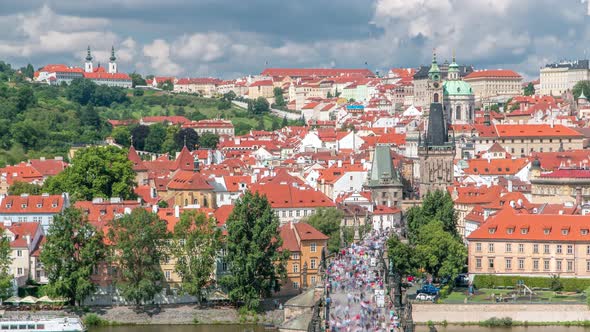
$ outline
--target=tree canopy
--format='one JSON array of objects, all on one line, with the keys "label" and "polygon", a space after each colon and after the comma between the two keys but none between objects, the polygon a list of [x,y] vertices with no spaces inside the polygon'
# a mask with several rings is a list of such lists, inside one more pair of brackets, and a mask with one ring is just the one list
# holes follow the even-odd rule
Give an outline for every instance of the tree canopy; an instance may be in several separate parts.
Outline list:
[{"label": "tree canopy", "polygon": [[229,290],[230,301],[243,304],[250,309],[259,308],[261,296],[270,296],[272,292],[281,290],[280,280],[286,276],[285,263],[290,254],[287,250],[279,251],[283,241],[279,235],[279,221],[277,216],[272,210],[266,197],[246,191],[242,197],[235,203],[234,208],[226,223],[228,233],[227,238],[227,259],[231,273],[223,278],[222,282]]},{"label": "tree canopy", "polygon": [[252,113],[259,115],[261,115],[269,112],[270,110],[270,106],[266,98],[262,97],[258,97],[252,104]]},{"label": "tree canopy", "polygon": [[176,271],[182,280],[181,289],[191,295],[196,296],[199,301],[202,297],[202,289],[213,280],[210,279],[214,272],[217,255],[221,247],[221,230],[217,228],[215,220],[195,211],[186,211],[181,214],[179,222],[175,225],[174,229],[172,250],[176,263],[175,267]]},{"label": "tree canopy", "polygon": [[575,99],[577,100],[577,98],[581,95],[582,91],[587,98],[589,98],[590,92],[590,81],[586,80],[582,80],[584,81],[580,81],[575,84],[572,91]]},{"label": "tree canopy", "polygon": [[415,243],[416,239],[421,228],[427,224],[434,220],[438,220],[442,222],[445,231],[454,236],[458,236],[457,231],[457,215],[454,209],[454,204],[450,195],[446,192],[437,189],[436,191],[427,193],[421,206],[419,207],[413,207],[407,212],[406,219],[408,233],[408,237],[411,243]]},{"label": "tree canopy", "polygon": [[216,149],[219,142],[219,135],[209,132],[204,132],[199,138],[199,146],[202,148],[212,149]]},{"label": "tree canopy", "polygon": [[48,286],[48,293],[54,296],[62,297],[70,299],[72,303],[80,303],[95,290],[95,284],[89,279],[95,268],[105,259],[105,250],[102,232],[98,231],[89,223],[85,214],[81,210],[73,208],[67,208],[60,214],[55,216],[53,222],[50,226],[40,258],[49,281]]},{"label": "tree canopy", "polygon": [[340,232],[342,220],[344,218],[344,214],[342,211],[335,208],[318,208],[316,212],[305,220],[309,224],[324,234],[330,237],[327,244],[329,252],[338,252],[341,247],[341,239]]},{"label": "tree canopy", "polygon": [[280,106],[285,106],[286,104],[283,94],[283,89],[279,87],[275,87],[273,90],[273,92],[275,100],[275,105]]},{"label": "tree canopy", "polygon": [[523,90],[523,94],[526,96],[530,96],[535,94],[535,91],[534,86],[532,82],[529,82]]},{"label": "tree canopy", "polygon": [[128,160],[126,151],[112,146],[106,147],[91,147],[82,149],[77,151],[70,166],[56,176],[48,178],[44,185],[44,189],[51,193],[58,194],[65,192],[70,193],[72,200],[91,200],[95,197],[101,197],[105,198],[114,197],[119,197],[123,199],[132,199],[136,196],[133,190],[135,183],[135,175],[132,162]]},{"label": "tree canopy", "polygon": [[124,298],[138,305],[146,301],[150,301],[163,288],[164,276],[159,263],[166,257],[164,247],[168,236],[166,223],[155,214],[142,208],[135,208],[130,214],[126,214],[122,217],[113,219],[109,224],[110,228],[108,234],[109,241],[114,244],[113,251],[113,260],[119,266],[121,281],[118,285]]},{"label": "tree canopy", "polygon": [[420,229],[416,243],[415,249],[417,266],[433,276],[438,278],[447,277],[454,279],[463,269],[467,259],[467,250],[464,244],[455,236],[446,231],[442,222],[436,220],[429,223]]}]

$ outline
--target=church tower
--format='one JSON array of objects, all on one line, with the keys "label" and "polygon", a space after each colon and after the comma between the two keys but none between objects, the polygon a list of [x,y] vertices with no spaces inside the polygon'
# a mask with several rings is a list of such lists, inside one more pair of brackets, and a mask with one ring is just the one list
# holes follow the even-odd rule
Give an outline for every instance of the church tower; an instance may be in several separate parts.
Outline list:
[{"label": "church tower", "polygon": [[436,52],[434,49],[433,54],[432,63],[428,73],[427,92],[429,103],[441,103],[443,95],[442,78],[441,72],[438,66],[436,56]]},{"label": "church tower", "polygon": [[[430,110],[428,115],[426,133],[424,137],[419,136],[418,148],[419,164],[420,171],[419,188],[420,197],[423,198],[428,192],[438,190],[436,189],[445,190],[449,186],[453,184],[454,178],[454,169],[455,141],[449,141],[448,125],[443,110],[443,106],[440,100],[436,101],[436,93],[440,93],[438,86],[435,90],[433,85],[433,100],[430,105]],[[435,83],[434,79],[437,74],[440,80],[440,73],[436,71],[437,65],[431,79]],[[433,63],[433,67],[437,64],[434,56]]]},{"label": "church tower", "polygon": [[90,46],[88,46],[87,51],[87,55],[85,59],[86,60],[85,65],[85,72],[89,73],[93,72],[93,64],[92,62],[93,58],[91,54]]},{"label": "church tower", "polygon": [[113,74],[117,73],[117,65],[115,61],[116,61],[114,46],[113,46],[111,51],[111,55],[109,59],[108,72],[109,73]]},{"label": "church tower", "polygon": [[460,70],[458,65],[455,60],[455,56],[453,51],[452,63],[449,66],[447,79],[443,85],[443,109],[446,120],[450,124],[473,124],[474,120],[474,115],[475,99],[473,91],[469,83],[462,80],[460,76]]},{"label": "church tower", "polygon": [[364,187],[371,192],[372,199],[374,204],[400,208],[403,196],[403,185],[401,181],[401,174],[395,167],[392,160],[390,147],[386,145],[377,145],[375,149],[372,159],[371,171],[369,172],[367,181]]}]

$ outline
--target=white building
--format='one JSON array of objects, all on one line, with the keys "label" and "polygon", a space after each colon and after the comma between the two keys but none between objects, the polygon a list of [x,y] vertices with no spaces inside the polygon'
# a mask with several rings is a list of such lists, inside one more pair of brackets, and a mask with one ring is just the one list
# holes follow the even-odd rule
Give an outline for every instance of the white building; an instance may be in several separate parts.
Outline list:
[{"label": "white building", "polygon": [[540,70],[540,94],[558,96],[567,91],[572,89],[577,82],[590,79],[590,60],[575,60],[577,61],[572,61],[549,64]]}]

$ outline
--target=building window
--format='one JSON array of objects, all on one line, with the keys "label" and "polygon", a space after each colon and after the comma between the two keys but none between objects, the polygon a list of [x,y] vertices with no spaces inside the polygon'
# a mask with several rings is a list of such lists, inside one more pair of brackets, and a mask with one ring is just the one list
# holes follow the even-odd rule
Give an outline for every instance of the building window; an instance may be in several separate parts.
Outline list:
[{"label": "building window", "polygon": [[22,257],[22,250],[17,250],[17,257]]},{"label": "building window", "polygon": [[506,270],[511,270],[512,266],[512,264],[511,266],[512,259],[508,258],[505,260],[505,264]]},{"label": "building window", "polygon": [[573,261],[569,260],[567,262],[567,271],[569,272],[573,271]]},{"label": "building window", "polygon": [[544,246],[544,254],[550,254],[549,246],[550,245],[546,244]]},{"label": "building window", "polygon": [[312,269],[316,269],[316,259],[314,258],[315,259],[311,259],[310,262],[310,268]]},{"label": "building window", "polygon": [[170,281],[171,277],[171,272],[170,270],[166,270],[165,273],[165,277],[167,281]]},{"label": "building window", "polygon": [[311,279],[311,283],[313,286],[316,282],[316,276],[311,276],[310,281]]},{"label": "building window", "polygon": [[491,243],[489,244],[488,245],[488,252],[493,253],[494,251],[494,245],[495,244]]},{"label": "building window", "polygon": [[488,261],[488,265],[490,269],[493,269],[494,267],[494,258],[489,258]]},{"label": "building window", "polygon": [[586,268],[587,272],[590,272],[590,260],[586,261]]},{"label": "building window", "polygon": [[537,259],[533,260],[533,270],[537,271],[538,269],[539,271],[539,261],[540,260]]},{"label": "building window", "polygon": [[586,252],[587,250],[587,255],[590,255],[590,244],[589,246],[588,244],[587,248]]},{"label": "building window", "polygon": [[[481,247],[481,243],[477,242],[479,243],[476,243],[476,252],[481,252],[482,248]],[[588,246],[588,252],[590,255],[590,246]]]},{"label": "building window", "polygon": [[562,254],[562,245],[560,244],[559,243],[556,247],[556,254]]},{"label": "building window", "polygon": [[524,244],[518,244],[518,252],[520,253],[524,253]]},{"label": "building window", "polygon": [[518,259],[518,268],[519,270],[523,270],[524,268],[524,259]]},{"label": "building window", "polygon": [[545,271],[549,270],[549,266],[550,262],[549,260],[545,260],[543,261],[544,263],[544,269]]},{"label": "building window", "polygon": [[481,269],[482,267],[482,263],[481,258],[476,258],[476,267],[477,269]]},{"label": "building window", "polygon": [[19,276],[23,275],[23,268],[17,268],[17,275]]},{"label": "building window", "polygon": [[292,255],[292,259],[294,260],[298,260],[299,258],[299,253],[293,253]]},{"label": "building window", "polygon": [[294,264],[293,267],[293,273],[298,273],[299,271],[299,266],[298,264]]},{"label": "building window", "polygon": [[568,245],[567,248],[567,254],[573,254],[573,245]]},{"label": "building window", "polygon": [[297,290],[298,288],[299,290],[299,282],[295,282],[297,281],[293,282],[293,288]]},{"label": "building window", "polygon": [[556,269],[557,271],[561,271],[562,269],[562,262],[561,260],[557,260],[556,263]]},{"label": "building window", "polygon": [[507,243],[505,247],[507,253],[513,252],[512,251],[511,244],[509,243]]},{"label": "building window", "polygon": [[539,252],[538,244],[534,244],[533,247],[533,253],[538,254]]},{"label": "building window", "polygon": [[315,253],[317,251],[317,247],[315,242],[312,242],[310,245],[310,252]]}]

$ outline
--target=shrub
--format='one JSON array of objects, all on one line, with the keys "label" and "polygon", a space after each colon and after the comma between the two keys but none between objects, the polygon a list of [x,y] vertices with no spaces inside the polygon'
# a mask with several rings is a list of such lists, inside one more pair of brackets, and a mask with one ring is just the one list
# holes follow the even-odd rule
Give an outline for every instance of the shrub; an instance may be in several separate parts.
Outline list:
[{"label": "shrub", "polygon": [[90,314],[86,314],[83,318],[83,321],[86,326],[104,326],[111,325],[109,321],[102,318],[101,317],[94,313],[88,313]]},{"label": "shrub", "polygon": [[489,319],[484,321],[479,322],[480,327],[481,326],[488,327],[511,327],[513,323],[512,318],[508,317],[499,318],[493,317]]},{"label": "shrub", "polygon": [[[557,279],[553,277],[532,277],[510,276],[480,275],[476,275],[474,279],[474,286],[479,289],[484,288],[491,288],[511,286],[516,286],[519,280],[523,280],[525,284],[530,288],[539,288],[552,289],[552,285],[558,286],[554,279]],[[569,292],[579,292],[590,287],[590,279],[572,278],[558,278],[557,281],[562,286],[561,290]]]}]

